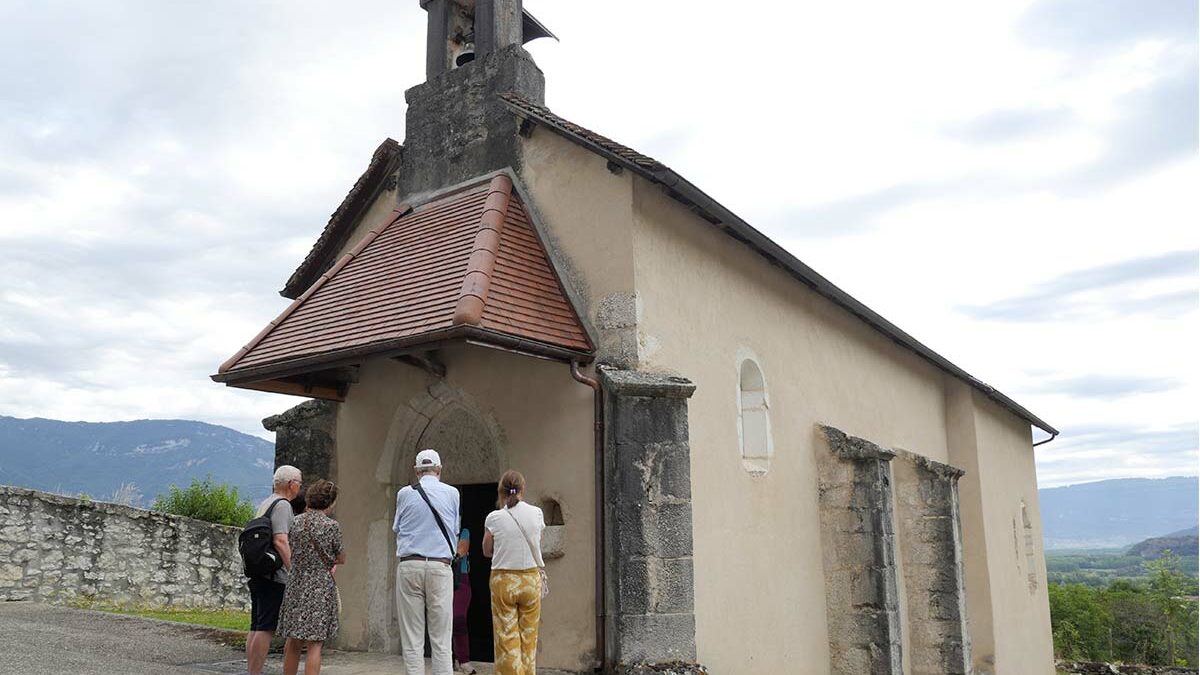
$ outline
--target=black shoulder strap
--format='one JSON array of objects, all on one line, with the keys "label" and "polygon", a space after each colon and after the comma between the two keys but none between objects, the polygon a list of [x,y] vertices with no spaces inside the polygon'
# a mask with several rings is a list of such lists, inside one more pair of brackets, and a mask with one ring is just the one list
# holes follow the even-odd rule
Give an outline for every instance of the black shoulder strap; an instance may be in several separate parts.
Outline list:
[{"label": "black shoulder strap", "polygon": [[420,494],[430,509],[450,549],[452,559],[457,556],[457,550],[455,546],[452,542],[447,529],[440,515],[429,499],[423,488],[418,481],[413,486],[416,491]]},{"label": "black shoulder strap", "polygon": [[286,498],[281,497],[272,503],[262,517],[270,519],[272,513],[275,507],[281,502],[288,501]]}]

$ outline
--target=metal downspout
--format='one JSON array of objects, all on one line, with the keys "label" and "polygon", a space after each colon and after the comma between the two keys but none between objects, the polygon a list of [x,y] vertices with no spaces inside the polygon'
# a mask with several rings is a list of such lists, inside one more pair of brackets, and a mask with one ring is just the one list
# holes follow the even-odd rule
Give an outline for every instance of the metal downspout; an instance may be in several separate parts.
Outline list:
[{"label": "metal downspout", "polygon": [[601,672],[608,672],[608,665],[606,641],[606,598],[605,503],[606,494],[604,438],[604,406],[601,387],[597,379],[584,375],[580,370],[579,362],[571,361],[571,374],[575,380],[592,388],[594,393],[594,418],[595,496],[594,514],[595,522],[595,634],[597,657]]}]

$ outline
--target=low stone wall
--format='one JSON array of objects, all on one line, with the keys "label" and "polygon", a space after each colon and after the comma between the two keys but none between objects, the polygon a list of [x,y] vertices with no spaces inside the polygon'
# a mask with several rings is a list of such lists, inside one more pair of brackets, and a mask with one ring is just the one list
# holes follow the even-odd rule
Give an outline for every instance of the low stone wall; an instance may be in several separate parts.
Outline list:
[{"label": "low stone wall", "polygon": [[0,486],[0,601],[26,600],[56,602],[85,599],[122,604],[187,607],[245,608],[249,601],[236,544],[238,529],[114,504],[85,501],[21,488]]}]

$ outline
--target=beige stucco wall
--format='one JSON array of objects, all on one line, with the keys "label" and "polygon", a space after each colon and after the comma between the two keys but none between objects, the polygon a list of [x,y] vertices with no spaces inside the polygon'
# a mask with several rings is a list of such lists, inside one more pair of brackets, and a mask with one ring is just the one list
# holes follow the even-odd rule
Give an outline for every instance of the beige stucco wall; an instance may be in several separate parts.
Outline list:
[{"label": "beige stucco wall", "polygon": [[568,290],[607,362],[634,366],[637,357],[636,324],[638,311],[634,285],[633,225],[633,176],[628,170],[616,175],[607,169],[606,160],[548,131],[537,129],[525,144],[524,163],[518,176],[530,199],[529,208]]},{"label": "beige stucco wall", "polygon": [[[828,651],[816,488],[815,425],[822,422],[885,446],[900,446],[945,462],[947,457],[941,373],[800,285],[743,246],[691,214],[653,185],[635,183],[635,255],[638,293],[643,308],[639,328],[642,367],[676,372],[692,379],[698,387],[690,405],[695,532],[697,636],[700,660],[718,673],[787,672],[801,662],[813,673],[826,672]],[[774,456],[765,475],[755,477],[742,468],[737,433],[737,385],[739,356],[753,354],[764,373],[769,400]]]},{"label": "beige stucco wall", "polygon": [[[500,432],[501,467],[522,470],[528,481],[528,499],[535,504],[550,496],[561,503],[565,522],[564,556],[546,563],[554,591],[544,604],[541,663],[548,667],[583,670],[591,665],[594,636],[594,602],[592,391],[573,380],[566,365],[479,347],[465,346],[442,349],[441,356],[447,368],[445,384],[462,402]],[[396,490],[411,479],[408,469],[414,449],[397,447],[396,421],[409,401],[424,399],[436,379],[421,370],[386,358],[368,361],[339,411],[337,425],[338,478],[341,492],[336,514],[343,527],[349,559],[338,572],[344,607],[338,645],[345,648],[397,651],[393,595],[394,538],[390,530]],[[457,481],[451,467],[455,448],[439,448],[447,465],[446,482]]]},{"label": "beige stucco wall", "polygon": [[[960,504],[963,511],[964,547],[967,576],[967,602],[974,648],[973,661],[978,673],[1050,675],[1054,672],[1042,531],[1030,427],[967,385],[955,382],[948,386],[948,399],[961,415],[960,427],[973,426],[973,440],[965,432],[962,444],[955,447],[954,459],[972,466],[960,481]],[[1030,524],[1028,533],[1025,526],[1022,506]]]}]

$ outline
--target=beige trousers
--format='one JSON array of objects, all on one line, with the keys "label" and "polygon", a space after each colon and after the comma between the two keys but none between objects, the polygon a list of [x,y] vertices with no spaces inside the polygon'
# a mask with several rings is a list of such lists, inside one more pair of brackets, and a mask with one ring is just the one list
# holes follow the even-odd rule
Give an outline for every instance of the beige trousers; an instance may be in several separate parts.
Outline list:
[{"label": "beige trousers", "polygon": [[451,647],[453,619],[453,575],[449,566],[443,563],[415,560],[398,562],[396,576],[396,598],[406,675],[424,675],[424,643],[427,628],[430,639],[433,675],[452,675]]}]

